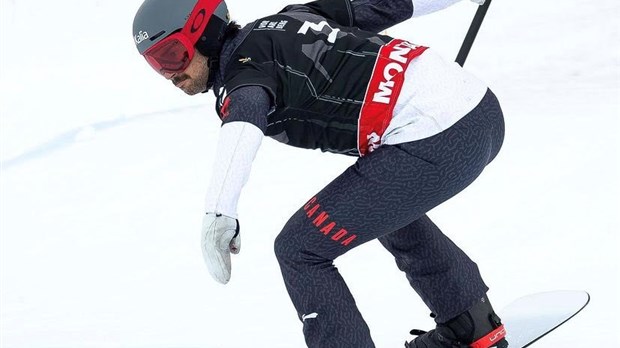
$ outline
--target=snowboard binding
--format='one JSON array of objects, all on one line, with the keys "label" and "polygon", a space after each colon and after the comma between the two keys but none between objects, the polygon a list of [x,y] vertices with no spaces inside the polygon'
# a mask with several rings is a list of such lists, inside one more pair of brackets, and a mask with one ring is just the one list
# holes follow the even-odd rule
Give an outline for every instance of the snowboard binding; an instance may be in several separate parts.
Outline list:
[{"label": "snowboard binding", "polygon": [[[480,301],[473,306],[467,311],[444,323],[437,323],[436,328],[427,332],[422,330],[415,329],[410,332],[412,335],[419,336],[412,341],[404,343],[406,348],[489,348],[493,347],[500,348],[507,348],[508,344],[505,339],[506,331],[499,317],[495,313],[487,297],[485,295]],[[434,313],[430,315],[434,318]]]}]

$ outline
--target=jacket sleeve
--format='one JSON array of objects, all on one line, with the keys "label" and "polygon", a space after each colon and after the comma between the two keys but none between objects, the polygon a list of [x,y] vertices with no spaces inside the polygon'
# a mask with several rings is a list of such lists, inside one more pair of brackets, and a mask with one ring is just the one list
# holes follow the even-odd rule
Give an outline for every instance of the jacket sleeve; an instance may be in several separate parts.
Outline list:
[{"label": "jacket sleeve", "polygon": [[355,19],[355,26],[363,30],[378,32],[382,31],[406,20],[412,17],[417,17],[444,9],[461,0],[351,0],[351,4],[353,9],[353,15]]},{"label": "jacket sleeve", "polygon": [[304,11],[308,11],[334,21],[343,26],[348,27],[356,27],[360,29],[377,33],[403,21],[411,17],[413,12],[413,7],[412,0],[318,0],[307,3],[298,5],[289,5],[280,12]]},{"label": "jacket sleeve", "polygon": [[357,27],[363,30],[377,33],[402,22],[410,18],[425,15],[446,8],[461,0],[317,0],[301,5],[290,5],[280,12],[297,11],[310,11],[332,20],[343,26]]},{"label": "jacket sleeve", "polygon": [[205,211],[223,214],[237,219],[237,206],[242,189],[249,177],[252,164],[262,141],[263,135],[262,131],[253,124],[245,122],[231,122],[225,124],[220,131],[215,158],[212,167],[212,174],[205,199]]},{"label": "jacket sleeve", "polygon": [[304,12],[311,12],[319,15],[327,19],[334,21],[340,25],[347,27],[351,27],[355,26],[355,20],[351,0],[318,0],[302,4],[289,5],[279,12],[295,12],[299,11]]},{"label": "jacket sleeve", "polygon": [[412,17],[414,9],[413,0],[353,0],[351,3],[353,10],[355,21],[355,26],[363,30],[369,31],[377,33],[404,21]]}]

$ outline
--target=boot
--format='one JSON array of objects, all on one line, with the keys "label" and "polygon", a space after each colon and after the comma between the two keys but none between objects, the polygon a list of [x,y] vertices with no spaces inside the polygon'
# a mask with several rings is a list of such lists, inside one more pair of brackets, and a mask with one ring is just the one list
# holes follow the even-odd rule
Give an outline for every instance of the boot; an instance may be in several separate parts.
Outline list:
[{"label": "boot", "polygon": [[412,330],[411,334],[419,336],[412,341],[404,344],[406,348],[488,348],[492,347],[503,348],[507,348],[508,344],[505,339],[506,332],[499,317],[495,314],[486,294],[479,302],[474,305],[467,311],[444,323],[437,323],[436,328],[427,332],[420,330]]}]

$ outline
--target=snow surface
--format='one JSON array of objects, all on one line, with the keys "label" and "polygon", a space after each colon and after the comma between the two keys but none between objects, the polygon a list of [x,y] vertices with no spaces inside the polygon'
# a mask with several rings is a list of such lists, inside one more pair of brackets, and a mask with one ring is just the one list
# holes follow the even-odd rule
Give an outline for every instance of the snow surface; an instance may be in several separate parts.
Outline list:
[{"label": "snow surface", "polygon": [[[199,241],[202,207],[219,123],[213,111],[213,95],[187,97],[152,71],[134,49],[130,26],[140,0],[72,0],[38,1],[0,0],[0,191],[0,340],[2,347],[208,347],[304,347],[301,326],[286,293],[273,252],[273,240],[290,215],[312,195],[353,162],[352,158],[290,148],[265,139],[239,206],[243,240],[242,253],[234,258],[232,282],[223,287],[210,278],[200,256]],[[494,1],[465,66],[490,84],[503,103],[508,131],[502,153],[472,186],[428,215],[480,265],[496,309],[525,294],[558,289],[590,291],[592,303],[579,315],[539,343],[538,347],[619,347],[619,293],[620,131],[620,4],[617,0]],[[377,347],[401,347],[410,328],[431,328],[428,312],[387,253],[375,242],[358,247],[336,261],[373,333]],[[466,0],[446,10],[407,22],[389,30],[389,34],[434,47],[448,57],[455,57],[476,7]],[[232,17],[242,23],[281,9],[287,2],[279,0],[254,2],[229,0]]]}]

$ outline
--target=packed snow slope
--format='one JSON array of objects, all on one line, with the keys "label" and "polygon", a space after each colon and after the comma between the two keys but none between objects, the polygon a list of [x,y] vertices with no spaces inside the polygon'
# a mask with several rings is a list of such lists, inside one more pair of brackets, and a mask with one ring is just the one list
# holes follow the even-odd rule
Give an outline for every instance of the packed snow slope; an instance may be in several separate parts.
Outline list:
[{"label": "packed snow slope", "polygon": [[[303,203],[355,160],[351,158],[286,147],[267,138],[263,143],[239,206],[243,245],[241,254],[233,258],[233,280],[224,287],[211,279],[202,261],[199,244],[203,199],[211,173],[219,122],[213,111],[213,95],[187,97],[153,72],[136,52],[131,35],[131,23],[140,0],[81,0],[35,1],[1,0],[0,38],[0,345],[9,348],[72,347],[123,347],[287,348],[304,346],[301,325],[288,298],[273,252],[273,240],[287,220]],[[505,112],[507,135],[502,152],[472,186],[428,215],[480,265],[496,309],[524,294],[557,289],[588,290],[593,302],[578,316],[539,343],[543,347],[620,347],[618,245],[620,194],[620,27],[620,3],[616,0],[493,1],[465,67],[486,81],[499,97]],[[371,329],[377,347],[401,347],[410,328],[432,328],[428,312],[388,254],[377,242],[370,242],[335,260]],[[465,0],[445,11],[408,21],[389,30],[389,34],[433,47],[448,57],[455,57],[477,6]],[[228,1],[232,17],[243,24],[283,8],[285,1]]]}]

